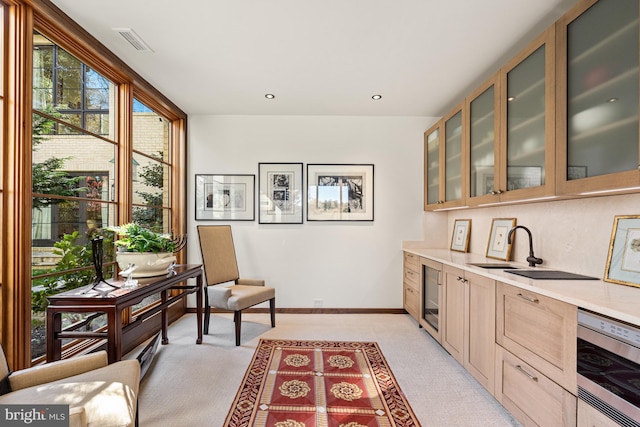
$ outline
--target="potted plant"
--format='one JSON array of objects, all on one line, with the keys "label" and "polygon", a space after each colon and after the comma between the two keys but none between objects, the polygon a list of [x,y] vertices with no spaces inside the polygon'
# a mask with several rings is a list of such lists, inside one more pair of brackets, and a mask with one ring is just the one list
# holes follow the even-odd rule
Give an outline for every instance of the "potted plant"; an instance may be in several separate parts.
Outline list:
[{"label": "potted plant", "polygon": [[116,259],[121,270],[126,269],[134,265],[133,277],[150,277],[165,274],[169,266],[177,260],[173,253],[176,251],[176,242],[171,235],[158,233],[145,228],[135,223],[130,223],[115,227],[109,227],[108,229],[115,232],[120,238],[114,242],[117,248]]}]

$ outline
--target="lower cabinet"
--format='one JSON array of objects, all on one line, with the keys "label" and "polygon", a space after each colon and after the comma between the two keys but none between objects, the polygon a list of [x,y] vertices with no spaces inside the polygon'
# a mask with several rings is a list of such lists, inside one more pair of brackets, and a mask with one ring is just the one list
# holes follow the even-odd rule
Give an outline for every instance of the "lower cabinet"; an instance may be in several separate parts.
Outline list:
[{"label": "lower cabinet", "polygon": [[471,375],[491,393],[494,394],[495,368],[495,281],[460,269],[445,265],[443,269],[444,280],[443,293],[444,317],[442,339],[442,345],[458,362],[464,366]]},{"label": "lower cabinet", "polygon": [[501,404],[525,426],[576,426],[577,398],[542,373],[498,345],[496,351],[496,380],[495,397]]},{"label": "lower cabinet", "polygon": [[419,257],[407,252],[404,253],[403,272],[403,308],[417,321],[419,321],[420,315],[420,282]]}]

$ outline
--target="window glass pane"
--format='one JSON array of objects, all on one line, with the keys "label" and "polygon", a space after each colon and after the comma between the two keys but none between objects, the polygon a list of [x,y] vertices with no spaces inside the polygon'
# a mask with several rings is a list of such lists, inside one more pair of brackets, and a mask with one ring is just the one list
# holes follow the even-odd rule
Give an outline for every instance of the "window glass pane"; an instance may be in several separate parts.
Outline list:
[{"label": "window glass pane", "polygon": [[133,181],[133,200],[134,204],[133,213],[133,221],[145,227],[158,232],[168,232],[169,223],[168,220],[169,190],[168,186],[169,172],[169,166],[157,160],[136,154],[133,159],[134,167],[138,179]]},{"label": "window glass pane", "polygon": [[163,160],[168,161],[170,138],[170,122],[137,100],[134,100],[133,125],[133,146],[134,150]]},{"label": "window glass pane", "polygon": [[85,75],[85,82],[86,96],[85,101],[86,109],[108,109],[109,105],[110,84],[108,80],[93,70],[87,67]]},{"label": "window glass pane", "polygon": [[[44,317],[47,303],[47,296],[91,284],[95,276],[92,239],[97,236],[103,236],[103,274],[105,278],[113,277],[115,270],[114,257],[113,234],[103,228],[114,224],[117,206],[115,198],[115,161],[117,153],[111,106],[115,100],[116,87],[90,68],[36,32],[34,38],[34,98],[32,148],[32,248],[32,358],[43,356],[45,349]],[[88,314],[63,315],[63,325],[76,325],[84,330],[96,330],[105,326],[104,316]],[[96,137],[91,134],[103,135],[105,139]]]}]

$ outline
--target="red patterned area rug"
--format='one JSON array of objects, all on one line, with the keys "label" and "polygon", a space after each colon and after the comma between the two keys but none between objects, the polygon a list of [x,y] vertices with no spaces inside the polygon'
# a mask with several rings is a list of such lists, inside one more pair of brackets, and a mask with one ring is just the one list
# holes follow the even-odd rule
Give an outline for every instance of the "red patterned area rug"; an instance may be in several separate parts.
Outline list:
[{"label": "red patterned area rug", "polygon": [[344,342],[269,340],[261,339],[225,422],[225,427],[362,427],[421,426],[395,379],[376,342]]}]

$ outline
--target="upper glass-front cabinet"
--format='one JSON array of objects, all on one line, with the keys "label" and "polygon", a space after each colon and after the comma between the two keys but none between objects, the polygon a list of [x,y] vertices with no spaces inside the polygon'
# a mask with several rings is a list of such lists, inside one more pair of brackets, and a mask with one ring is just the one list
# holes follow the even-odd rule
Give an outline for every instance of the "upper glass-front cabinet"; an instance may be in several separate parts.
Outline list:
[{"label": "upper glass-front cabinet", "polygon": [[440,122],[424,134],[424,186],[424,205],[425,211],[430,206],[436,206],[440,199],[440,160],[439,156],[441,143],[440,138],[441,133],[440,128]]},{"label": "upper glass-front cabinet", "polygon": [[465,155],[463,124],[465,114],[463,108],[459,106],[425,133],[425,210],[430,210],[462,206],[465,201],[466,180]]},{"label": "upper glass-front cabinet", "polygon": [[468,195],[470,204],[477,204],[495,201],[498,182],[495,177],[499,176],[499,163],[497,153],[499,153],[499,116],[500,107],[499,100],[498,75],[496,75],[469,96],[466,105],[469,123],[466,127],[468,132],[469,150],[469,178]]},{"label": "upper glass-front cabinet", "polygon": [[554,190],[555,147],[554,143],[555,129],[555,74],[554,70],[555,34],[552,27],[547,30],[502,69],[500,81],[501,93],[501,131],[499,183],[495,190],[500,196],[500,201],[540,197],[553,194]]},{"label": "upper glass-front cabinet", "polygon": [[640,185],[638,120],[639,90],[639,32],[638,28],[639,2],[635,0],[601,0],[583,2],[563,17],[558,23],[559,51],[559,124],[557,138],[558,149],[557,188],[559,194],[605,191],[609,189],[621,189]]}]

